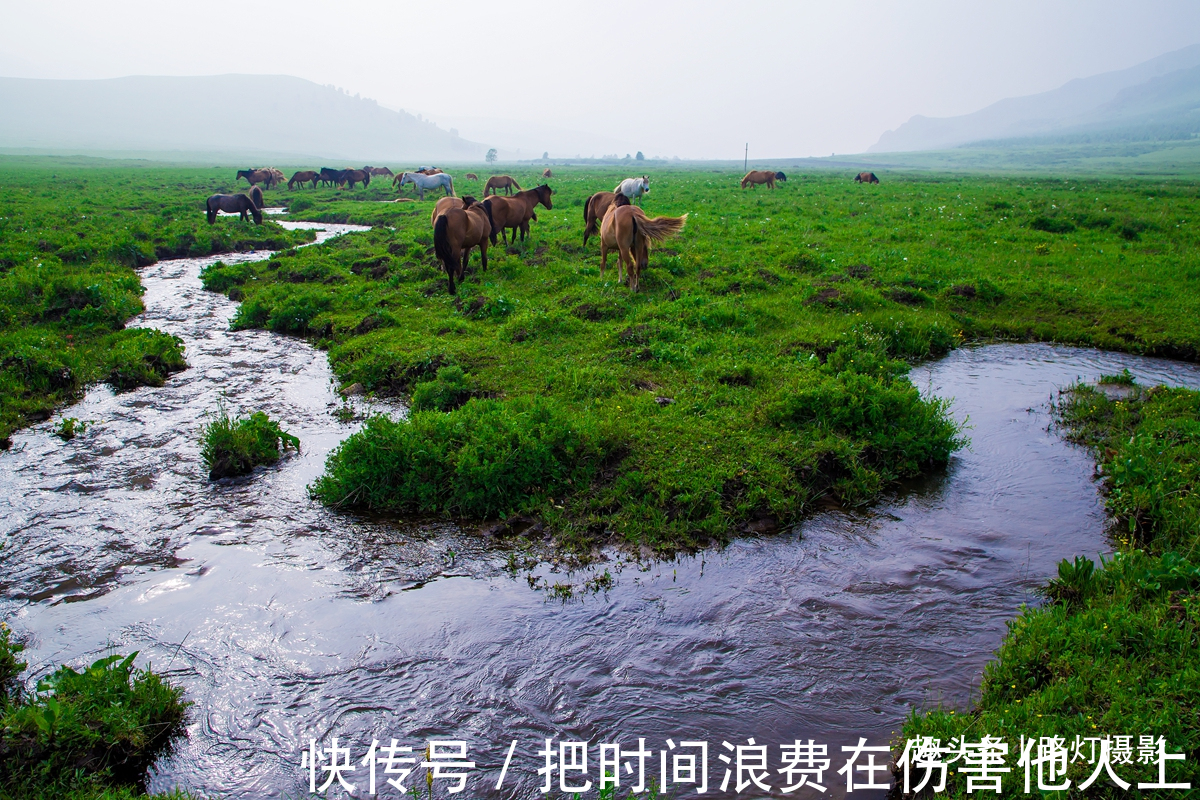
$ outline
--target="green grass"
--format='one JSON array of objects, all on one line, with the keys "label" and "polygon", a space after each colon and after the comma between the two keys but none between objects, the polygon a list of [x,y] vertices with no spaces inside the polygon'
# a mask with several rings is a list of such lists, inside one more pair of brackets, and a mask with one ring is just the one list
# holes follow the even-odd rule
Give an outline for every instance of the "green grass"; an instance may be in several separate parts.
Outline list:
[{"label": "green grass", "polygon": [[[793,174],[777,191],[738,189],[738,175],[717,170],[657,170],[646,205],[651,214],[690,214],[684,234],[653,251],[641,294],[634,295],[598,270],[598,245],[581,246],[582,202],[593,191],[612,188],[621,172],[567,168],[553,180],[555,209],[541,209],[528,242],[492,250],[489,272],[469,274],[457,297],[450,297],[433,254],[428,217],[433,203],[389,203],[395,191],[380,181],[359,192],[300,191],[289,194],[294,217],[375,225],[374,229],[253,264],[216,265],[205,273],[206,286],[242,300],[233,326],[305,336],[327,350],[337,378],[379,395],[407,395],[416,408],[460,414],[484,399],[500,408],[544,397],[580,424],[603,431],[607,449],[589,482],[561,493],[518,492],[488,509],[519,509],[550,521],[560,547],[585,553],[607,541],[665,552],[726,540],[740,529],[780,527],[800,518],[826,496],[849,506],[870,502],[895,481],[941,466],[960,442],[939,404],[915,396],[905,366],[975,340],[1047,340],[1193,358],[1200,354],[1200,268],[1194,231],[1197,185],[1190,182],[893,177],[880,186],[858,186],[844,176]],[[318,494],[332,502],[465,515],[466,505],[449,497],[431,505],[379,494],[394,476],[374,476],[334,458]],[[479,195],[479,186],[459,179],[458,193]],[[540,180],[517,171],[522,186]],[[360,437],[385,436],[380,425]]]},{"label": "green grass", "polygon": [[280,456],[280,450],[299,450],[300,440],[282,429],[279,423],[270,419],[263,411],[254,412],[247,417],[233,418],[222,407],[202,431],[201,457],[209,473],[210,480],[248,474],[257,466],[275,464]]},{"label": "green grass", "polygon": [[[1093,449],[1101,465],[1108,509],[1115,522],[1118,549],[1111,560],[1098,566],[1082,557],[1060,563],[1058,576],[1045,587],[1046,605],[1025,609],[1012,623],[995,660],[985,668],[979,703],[968,714],[945,709],[913,714],[903,727],[903,738],[933,737],[945,742],[964,735],[976,741],[985,734],[1007,738],[1013,747],[1021,735],[1074,737],[1125,735],[1165,737],[1170,752],[1187,754],[1186,761],[1170,762],[1168,781],[1200,783],[1200,589],[1200,393],[1178,389],[1135,387],[1125,374],[1100,381],[1104,385],[1133,386],[1133,394],[1116,400],[1091,387],[1077,386],[1066,393],[1058,410],[1069,437]],[[1156,781],[1154,765],[1118,765],[1116,771],[1125,781]],[[1095,796],[1124,796],[1105,780],[1088,790]],[[1081,763],[1072,766],[1069,776],[1077,785],[1092,772]],[[961,774],[953,776],[951,796],[966,796]],[[1015,775],[1024,774],[1009,757]]]},{"label": "green grass", "polygon": [[[6,626],[0,626],[0,800],[122,800],[145,795],[136,788],[150,763],[169,746],[171,740],[182,733],[188,704],[182,700],[182,691],[165,683],[157,674],[132,666],[136,653],[126,656],[110,655],[79,671],[65,666],[38,681],[34,692],[24,692],[20,678],[27,664],[20,661],[21,648]],[[178,792],[158,796],[182,800],[188,796]]]},{"label": "green grass", "polygon": [[215,191],[235,192],[231,171],[196,168],[154,168],[143,165],[104,166],[102,160],[84,168],[64,160],[0,157],[0,447],[7,447],[13,430],[49,417],[54,408],[78,400],[87,386],[104,380],[120,392],[144,385],[159,386],[169,374],[187,367],[179,340],[157,331],[125,328],[129,319],[142,311],[142,289],[136,270],[158,260],[260,248],[286,247],[312,239],[312,232],[286,232],[274,223],[255,226],[224,218],[209,227],[203,218],[203,200]]}]

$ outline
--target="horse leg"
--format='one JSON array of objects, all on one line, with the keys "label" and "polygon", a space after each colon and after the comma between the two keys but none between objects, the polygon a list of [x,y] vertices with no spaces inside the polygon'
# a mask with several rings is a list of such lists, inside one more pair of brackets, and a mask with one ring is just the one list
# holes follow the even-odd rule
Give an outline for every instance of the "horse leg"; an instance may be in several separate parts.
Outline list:
[{"label": "horse leg", "polygon": [[486,272],[487,268],[487,256],[488,240],[486,236],[485,236],[480,243],[481,267],[482,272]]},{"label": "horse leg", "polygon": [[604,277],[603,276],[607,261],[608,249],[605,242],[602,237],[601,249],[600,278]]}]

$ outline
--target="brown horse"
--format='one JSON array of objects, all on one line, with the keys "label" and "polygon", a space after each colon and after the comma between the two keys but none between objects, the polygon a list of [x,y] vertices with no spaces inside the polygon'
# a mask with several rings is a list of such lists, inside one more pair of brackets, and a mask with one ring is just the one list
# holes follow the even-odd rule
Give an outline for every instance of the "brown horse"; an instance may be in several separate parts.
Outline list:
[{"label": "brown horse", "polygon": [[468,173],[465,175],[465,179],[474,180],[478,180],[478,178],[477,174],[473,173]]},{"label": "brown horse", "polygon": [[228,213],[239,213],[241,221],[246,221],[251,214],[256,224],[262,224],[262,213],[251,198],[245,194],[230,195],[214,194],[207,199],[206,204],[207,223],[211,225],[215,223],[219,210]]},{"label": "brown horse", "polygon": [[235,182],[244,177],[252,187],[260,183],[266,183],[269,189],[274,176],[270,169],[249,169],[247,170],[240,170],[236,172]]},{"label": "brown horse", "polygon": [[323,185],[324,184],[336,186],[340,187],[345,181],[344,175],[345,171],[332,169],[323,167],[318,174]]},{"label": "brown horse", "polygon": [[618,280],[622,281],[621,272],[624,267],[631,290],[637,292],[640,286],[640,275],[647,266],[650,242],[657,242],[678,234],[686,223],[687,213],[678,218],[666,217],[647,218],[642,208],[627,204],[612,205],[606,214],[601,225],[601,259],[600,274],[603,275],[609,250],[616,248],[619,254]]},{"label": "brown horse", "polygon": [[388,167],[378,167],[364,166],[362,170],[373,176],[393,176],[394,174]]},{"label": "brown horse", "polygon": [[598,233],[599,225],[608,210],[614,202],[617,196],[614,192],[605,191],[596,193],[589,197],[584,205],[584,211],[585,227],[583,244],[586,245],[589,238]]},{"label": "brown horse", "polygon": [[485,185],[484,197],[486,198],[490,192],[492,194],[498,194],[498,189],[505,189],[507,195],[511,196],[513,188],[520,192],[520,187],[514,179],[506,174],[499,176],[493,176],[489,178]]},{"label": "brown horse", "polygon": [[466,198],[447,196],[439,199],[435,204],[435,207],[431,215],[431,225],[436,223],[437,219],[452,208],[457,208],[462,209]]},{"label": "brown horse", "polygon": [[250,191],[249,196],[257,209],[262,210],[265,204],[262,190],[257,186],[252,186]]},{"label": "brown horse", "polygon": [[757,185],[766,184],[769,189],[774,189],[777,180],[786,181],[786,176],[781,172],[777,172],[769,170],[755,170],[747,173],[741,181],[741,188],[745,189],[748,185],[756,188]]},{"label": "brown horse", "polygon": [[369,186],[371,174],[365,170],[347,169],[342,172],[343,180],[349,183],[349,189],[354,191],[356,183],[362,182],[364,188]]},{"label": "brown horse", "polygon": [[446,208],[442,214],[434,216],[434,247],[437,258],[442,261],[448,277],[448,286],[450,294],[456,294],[456,278],[461,281],[469,260],[470,250],[477,245],[480,249],[482,268],[486,272],[489,238],[493,238],[493,223],[487,207],[476,202],[473,197],[468,196],[461,199],[462,208],[452,207]]},{"label": "brown horse", "polygon": [[553,178],[552,172],[550,168],[546,168],[542,174],[543,179]]},{"label": "brown horse", "polygon": [[305,183],[311,182],[314,189],[315,189],[320,178],[320,174],[315,171],[298,171],[288,180],[287,185],[289,190],[293,189],[295,184],[303,185]]},{"label": "brown horse", "polygon": [[496,232],[499,232],[507,245],[507,229],[513,229],[513,241],[516,241],[517,232],[520,231],[522,242],[528,233],[530,220],[536,220],[535,209],[539,203],[549,210],[552,209],[551,189],[545,183],[533,189],[522,191],[510,197],[492,196],[483,202],[493,220],[492,244],[496,244]]},{"label": "brown horse", "polygon": [[859,173],[855,178],[855,182],[862,183],[878,184],[879,180],[873,172],[868,172],[864,171]]}]

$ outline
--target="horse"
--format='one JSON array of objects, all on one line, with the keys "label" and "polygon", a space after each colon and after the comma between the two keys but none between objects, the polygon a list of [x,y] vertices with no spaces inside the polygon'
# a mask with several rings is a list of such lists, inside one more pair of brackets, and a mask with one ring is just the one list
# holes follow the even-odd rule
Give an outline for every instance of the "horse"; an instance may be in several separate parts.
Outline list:
[{"label": "horse", "polygon": [[490,238],[494,238],[493,223],[487,204],[478,204],[473,197],[468,196],[461,199],[462,207],[447,207],[441,215],[435,214],[433,223],[435,256],[441,260],[447,272],[449,293],[456,294],[455,277],[461,281],[468,262],[471,248],[480,247],[482,270],[487,271],[487,250]]},{"label": "horse", "polygon": [[649,242],[657,242],[678,234],[686,224],[687,214],[677,218],[665,217],[647,218],[643,209],[628,204],[628,198],[624,204],[616,203],[606,213],[601,226],[601,260],[600,273],[602,277],[609,249],[617,249],[619,254],[618,281],[622,281],[621,272],[625,267],[629,286],[633,292],[639,291],[641,272],[648,267]]},{"label": "horse", "polygon": [[320,178],[320,172],[311,171],[299,171],[295,173],[287,183],[289,191],[294,188],[294,184],[300,183],[301,187],[304,183],[311,182],[314,189],[315,189]]},{"label": "horse", "polygon": [[631,200],[634,200],[650,192],[648,176],[642,176],[639,178],[632,178],[626,179],[619,183],[614,189],[615,193],[623,194]]},{"label": "horse", "polygon": [[746,188],[747,186],[756,187],[757,185],[766,184],[768,188],[773,190],[777,180],[786,180],[786,176],[781,172],[777,172],[769,170],[755,170],[747,173],[741,181],[741,188]]},{"label": "horse", "polygon": [[467,173],[465,176],[466,179],[473,180],[478,180],[478,178],[477,174],[473,173]]},{"label": "horse", "polygon": [[397,188],[401,189],[406,184],[411,183],[415,185],[419,193],[419,199],[423,201],[425,189],[445,188],[446,196],[454,196],[452,177],[444,173],[440,173],[433,175],[425,175],[421,173],[404,172],[400,175],[396,182]]},{"label": "horse", "polygon": [[[585,227],[583,243],[586,247],[588,239],[598,233],[599,225],[608,210],[618,196],[612,192],[598,192],[589,197],[586,201],[583,210],[585,222]],[[620,195],[627,200],[624,195]]]},{"label": "horse", "polygon": [[365,188],[370,184],[370,173],[365,170],[348,169],[343,171],[343,180],[349,183],[349,189],[354,191],[356,183],[361,182]]},{"label": "horse", "polygon": [[864,171],[859,173],[854,180],[859,183],[865,183],[878,184],[879,180],[873,172],[868,172]]},{"label": "horse", "polygon": [[344,182],[344,170],[336,170],[323,167],[320,171],[319,176],[323,185],[341,186]]},{"label": "horse", "polygon": [[284,173],[276,168],[265,168],[270,173],[270,177],[267,182],[267,188],[270,189],[275,187],[283,183],[285,179]]},{"label": "horse", "polygon": [[262,210],[265,204],[262,190],[257,186],[252,186],[249,195],[249,196],[257,209]]},{"label": "horse", "polygon": [[362,170],[373,176],[394,176],[394,173],[388,167],[378,167],[364,166]]},{"label": "horse", "polygon": [[267,184],[269,189],[274,175],[269,169],[253,169],[241,170],[236,172],[235,182],[244,177],[252,187],[261,182]]},{"label": "horse", "polygon": [[496,244],[497,230],[507,245],[507,229],[514,229],[513,240],[515,244],[518,229],[523,242],[529,231],[529,222],[536,219],[535,208],[539,203],[549,210],[552,210],[551,188],[544,184],[529,190],[522,191],[510,197],[495,196],[485,199],[483,203],[493,220],[492,245]]},{"label": "horse", "polygon": [[437,200],[433,211],[431,215],[431,225],[436,224],[437,219],[452,208],[464,208],[465,198],[447,196]]},{"label": "horse", "polygon": [[550,168],[546,168],[542,174],[543,179],[553,178],[552,172]]},{"label": "horse", "polygon": [[207,199],[206,204],[207,223],[211,225],[215,223],[219,210],[228,213],[239,213],[242,221],[248,220],[248,214],[253,216],[255,224],[262,224],[262,213],[251,198],[245,194],[230,195],[214,194]]},{"label": "horse", "polygon": [[512,177],[505,175],[493,176],[489,178],[485,185],[484,196],[486,198],[489,192],[494,195],[498,194],[498,189],[505,189],[507,195],[511,196],[513,188],[520,192],[520,187]]}]

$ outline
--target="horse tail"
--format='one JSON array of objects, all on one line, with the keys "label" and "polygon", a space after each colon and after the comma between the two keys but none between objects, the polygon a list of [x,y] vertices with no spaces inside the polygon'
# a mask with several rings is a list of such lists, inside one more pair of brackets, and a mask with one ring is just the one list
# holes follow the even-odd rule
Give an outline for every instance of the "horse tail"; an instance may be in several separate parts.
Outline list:
[{"label": "horse tail", "polygon": [[651,219],[642,218],[640,229],[642,235],[651,241],[661,241],[678,234],[684,228],[688,214],[677,218],[669,217],[658,217]]},{"label": "horse tail", "polygon": [[217,211],[213,203],[213,198],[211,197],[206,200],[206,215],[208,224],[214,224],[217,216]]},{"label": "horse tail", "polygon": [[516,190],[521,191],[521,187],[519,185],[515,180],[510,178],[510,183]]},{"label": "horse tail", "polygon": [[447,213],[437,219],[434,228],[434,242],[435,254],[443,263],[448,275],[449,287],[451,294],[455,294],[454,277],[457,271],[458,265],[450,245],[448,230],[449,221]]},{"label": "horse tail", "polygon": [[451,176],[447,176],[449,187],[450,196],[456,196],[454,193],[453,180]]},{"label": "horse tail", "polygon": [[250,193],[250,197],[251,201],[255,207],[260,210],[264,207],[264,200],[262,190],[257,186],[252,186]]},{"label": "horse tail", "polygon": [[491,198],[486,198],[483,203],[483,206],[486,211],[492,226],[490,236],[490,241],[494,247],[497,243],[497,227],[494,221],[492,208],[493,206],[493,202]]}]

